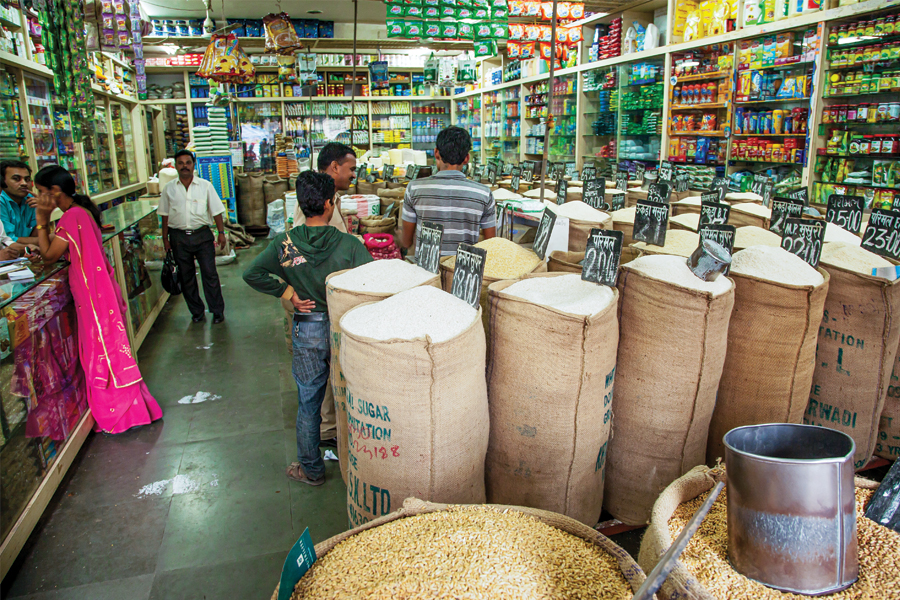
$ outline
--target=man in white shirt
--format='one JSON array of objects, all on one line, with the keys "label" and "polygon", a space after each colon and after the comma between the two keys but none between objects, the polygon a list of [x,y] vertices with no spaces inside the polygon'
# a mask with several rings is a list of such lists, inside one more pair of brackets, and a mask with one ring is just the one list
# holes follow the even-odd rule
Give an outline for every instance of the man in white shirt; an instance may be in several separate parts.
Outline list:
[{"label": "man in white shirt", "polygon": [[[226,243],[223,216],[225,208],[212,183],[194,176],[194,154],[187,150],[181,150],[175,154],[175,164],[180,179],[170,182],[162,191],[157,213],[162,217],[162,233],[165,250],[174,250],[174,257],[179,269],[183,295],[191,313],[193,322],[198,323],[204,320],[204,306],[199,295],[194,263],[195,258],[199,265],[207,307],[213,315],[213,323],[221,323],[224,319],[224,302],[215,262],[216,242],[223,249]],[[211,230],[214,224],[218,232],[217,242]]]}]

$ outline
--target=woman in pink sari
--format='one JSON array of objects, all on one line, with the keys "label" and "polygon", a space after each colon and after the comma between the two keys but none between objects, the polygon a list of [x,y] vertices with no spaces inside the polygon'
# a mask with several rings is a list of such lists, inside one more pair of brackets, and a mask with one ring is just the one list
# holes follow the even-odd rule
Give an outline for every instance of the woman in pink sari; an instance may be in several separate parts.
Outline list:
[{"label": "woman in pink sari", "polygon": [[[125,302],[103,249],[100,227],[101,212],[88,197],[76,193],[75,182],[70,173],[58,165],[49,165],[36,173],[34,180],[38,191],[37,226],[40,251],[45,262],[55,262],[65,254],[71,264],[69,268],[69,284],[75,301],[78,326],[79,356],[85,374],[88,402],[96,422],[95,430],[114,434],[147,424],[162,417],[162,410],[147,388],[131,351],[125,324]],[[58,206],[64,213],[52,234],[49,229],[51,212]]]}]

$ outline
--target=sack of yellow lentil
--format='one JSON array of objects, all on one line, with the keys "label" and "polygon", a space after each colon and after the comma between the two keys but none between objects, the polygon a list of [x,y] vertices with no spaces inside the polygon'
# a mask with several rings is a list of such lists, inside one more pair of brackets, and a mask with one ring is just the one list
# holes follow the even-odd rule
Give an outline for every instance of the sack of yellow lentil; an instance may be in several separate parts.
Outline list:
[{"label": "sack of yellow lentil", "polygon": [[[581,263],[584,258],[585,252],[576,252],[554,251],[549,254],[547,268],[548,272],[558,272],[581,273],[583,269]],[[638,250],[628,247],[623,247],[620,260],[620,265],[626,264],[639,257],[642,253]]]},{"label": "sack of yellow lentil", "polygon": [[340,320],[346,312],[360,304],[382,300],[406,289],[420,285],[439,287],[439,277],[411,264],[398,260],[381,260],[353,269],[343,270],[330,274],[326,279],[326,294],[331,332],[331,384],[333,389],[337,428],[338,452],[341,474],[346,484],[348,460],[348,424],[346,383],[341,369],[340,356],[341,337]]},{"label": "sack of yellow lentil", "polygon": [[879,425],[900,340],[900,280],[889,280],[870,276],[873,266],[892,266],[889,262],[857,246],[838,242],[824,244],[820,265],[831,277],[818,337],[815,368],[810,398],[803,422],[837,429],[853,437],[856,447],[854,462],[857,470],[865,465],[875,450]]},{"label": "sack of yellow lentil", "polygon": [[[605,458],[611,418],[612,393],[618,339],[617,290],[582,281],[579,274],[551,273],[526,276],[523,280],[491,283],[489,293],[491,339],[487,373],[491,432],[485,468],[487,500],[492,503],[522,505],[561,513],[591,526],[597,523],[602,507]],[[554,377],[534,367],[533,356],[554,367]]]},{"label": "sack of yellow lentil", "polygon": [[[733,569],[728,560],[727,521],[727,489],[723,489],[699,530],[695,534],[657,595],[660,600],[802,600],[810,596],[780,592],[745,577]],[[874,494],[878,483],[857,477],[855,481],[859,562],[859,580],[845,590],[826,596],[829,600],[878,600],[900,597],[900,579],[897,575],[896,557],[900,555],[900,535],[863,516],[866,504]],[[653,507],[652,518],[642,540],[638,560],[642,568],[649,572],[656,564],[717,483],[726,480],[724,468],[711,469],[705,466],[698,466],[674,482],[662,492]]]},{"label": "sack of yellow lentil", "polygon": [[900,350],[894,364],[892,374],[880,420],[878,438],[875,451],[876,455],[889,460],[895,460],[900,458]]},{"label": "sack of yellow lentil", "polygon": [[613,422],[608,454],[604,506],[615,517],[629,525],[643,525],[648,521],[653,501],[666,486],[689,470],[705,461],[708,432],[726,352],[728,325],[734,302],[734,286],[730,280],[721,276],[713,282],[704,282],[690,271],[683,257],[656,255],[641,257],[621,267],[618,280],[620,333],[613,403]]},{"label": "sack of yellow lentil", "polygon": [[[599,532],[575,520],[555,513],[515,506],[493,505],[445,505],[407,498],[401,509],[362,526],[330,538],[315,546],[316,562],[295,587],[290,600],[311,600],[327,598],[404,598],[410,600],[432,600],[438,598],[471,598],[481,600],[567,598],[593,598],[607,600],[629,600],[647,577],[627,552]],[[271,600],[277,599],[277,586]]]}]

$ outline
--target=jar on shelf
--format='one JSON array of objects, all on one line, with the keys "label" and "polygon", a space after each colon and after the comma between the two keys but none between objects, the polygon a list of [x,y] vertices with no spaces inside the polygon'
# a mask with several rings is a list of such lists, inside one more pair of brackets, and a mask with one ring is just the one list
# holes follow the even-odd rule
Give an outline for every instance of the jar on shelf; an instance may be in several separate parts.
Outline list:
[{"label": "jar on shelf", "polygon": [[859,154],[864,155],[868,155],[870,152],[871,143],[873,135],[864,135],[862,139],[859,144]]}]

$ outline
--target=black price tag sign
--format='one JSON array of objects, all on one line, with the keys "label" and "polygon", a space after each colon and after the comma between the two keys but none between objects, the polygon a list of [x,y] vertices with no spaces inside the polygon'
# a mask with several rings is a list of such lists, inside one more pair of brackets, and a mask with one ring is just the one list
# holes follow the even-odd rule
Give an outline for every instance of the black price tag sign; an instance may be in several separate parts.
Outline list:
[{"label": "black price tag sign", "polygon": [[798,218],[788,218],[783,227],[781,247],[786,250],[800,257],[814,268],[818,267],[824,241],[825,221],[805,220]]},{"label": "black price tag sign", "polygon": [[649,200],[638,200],[636,207],[632,238],[636,241],[642,241],[648,244],[659,246],[664,246],[666,237],[668,217],[670,208],[668,204]]},{"label": "black price tag sign", "polygon": [[673,169],[673,165],[668,161],[662,161],[659,168],[658,173],[658,181],[672,181],[674,173]]},{"label": "black price tag sign", "polygon": [[900,260],[900,211],[877,209],[873,209],[867,226],[863,235],[861,247],[874,253],[896,260]]},{"label": "black price tag sign", "polygon": [[627,192],[628,188],[627,181],[628,183],[628,172],[622,171],[616,172],[616,189]]},{"label": "black price tag sign", "polygon": [[711,192],[712,191],[723,190],[727,191],[728,187],[728,179],[721,177],[714,177],[709,188]]},{"label": "black price tag sign", "polygon": [[384,165],[383,170],[383,180],[386,182],[392,180],[394,171],[394,165]]},{"label": "black price tag sign", "polygon": [[620,231],[596,229],[592,229],[587,241],[584,259],[583,258],[582,280],[614,287],[616,284],[624,237],[624,233]]},{"label": "black price tag sign", "polygon": [[462,171],[464,175],[468,175],[469,171],[469,165],[468,163],[464,165],[463,164]]},{"label": "black price tag sign", "polygon": [[566,162],[565,165],[565,175],[571,178],[575,178],[577,174],[577,166],[576,162]]},{"label": "black price tag sign", "polygon": [[[613,193],[611,199],[610,210],[614,211],[624,209],[626,197],[627,193]],[[602,180],[604,185],[605,188],[605,180]]]},{"label": "black price tag sign", "polygon": [[491,185],[495,185],[498,176],[497,169],[496,165],[490,164],[488,167],[488,180]]},{"label": "black price tag sign", "polygon": [[546,256],[546,252],[550,237],[557,218],[556,214],[549,209],[545,209],[542,214],[535,236],[532,248],[539,258],[543,260]]},{"label": "black price tag sign", "polygon": [[567,198],[567,181],[563,179],[559,179],[557,182],[556,189],[557,198],[556,199],[558,205],[561,205],[565,203]]},{"label": "black price tag sign", "polygon": [[830,222],[856,234],[860,233],[865,202],[863,196],[850,196],[833,194],[829,197],[826,214],[826,221]]},{"label": "black price tag sign", "polygon": [[502,170],[502,174],[503,176],[507,176],[511,174],[512,170],[512,164],[510,163],[503,163]]},{"label": "black price tag sign", "polygon": [[801,188],[801,189],[785,194],[785,198],[786,197],[793,199],[802,201],[805,207],[809,206],[809,201],[808,192],[807,188]]},{"label": "black price tag sign", "polygon": [[479,167],[478,174],[478,180],[480,181],[484,179],[485,179],[487,169],[487,165],[482,165]]},{"label": "black price tag sign", "polygon": [[477,309],[479,305],[487,252],[485,249],[466,244],[460,244],[457,253],[451,289],[452,294]]},{"label": "black price tag sign", "polygon": [[511,169],[511,190],[514,192],[518,192],[520,184],[521,168],[517,166]]},{"label": "black price tag sign", "polygon": [[639,181],[643,181],[646,170],[646,165],[641,162],[637,162],[635,166],[635,179]]},{"label": "black price tag sign", "polygon": [[605,201],[605,179],[590,179],[584,181],[583,194],[583,202],[596,209],[601,210],[609,210],[609,206]]},{"label": "black price tag sign", "polygon": [[412,165],[407,168],[407,173],[406,175],[409,180],[413,180],[417,177],[419,169],[419,165]]},{"label": "black price tag sign", "polygon": [[676,175],[675,186],[675,192],[684,192],[688,190],[690,182],[690,176],[686,173],[681,173]]},{"label": "black price tag sign", "polygon": [[647,201],[668,204],[670,193],[670,184],[663,182],[661,183],[654,183],[650,184],[648,190]]},{"label": "black price tag sign", "polygon": [[[762,190],[762,205],[767,208],[771,205],[774,194],[774,182],[770,180],[765,183]],[[802,207],[802,200],[801,205]]]},{"label": "black price tag sign", "polygon": [[[733,255],[733,250],[736,233],[736,229],[734,225],[720,224],[714,225],[710,224],[700,226],[698,231],[699,235],[699,245],[702,245],[705,240],[709,240],[717,243],[722,246],[728,251],[729,255]],[[730,265],[725,271],[726,276],[730,270]]]},{"label": "black price tag sign", "polygon": [[558,167],[556,164],[550,163],[549,167],[549,171],[548,178],[553,180],[560,179],[560,175]]},{"label": "black price tag sign", "polygon": [[534,163],[528,162],[524,168],[522,174],[522,178],[528,183],[532,183],[534,176],[534,170],[535,166]]},{"label": "black price tag sign", "polygon": [[366,164],[361,164],[363,165],[359,165],[357,169],[356,176],[357,181],[361,181],[365,180],[366,174]]},{"label": "black price tag sign", "polygon": [[420,228],[415,252],[418,266],[430,272],[435,273],[439,273],[439,262],[441,257],[441,253],[443,230],[443,225],[425,221]]},{"label": "black price tag sign", "polygon": [[596,170],[596,166],[592,164],[585,164],[582,169],[580,178],[582,182],[585,182],[596,178],[597,171]]},{"label": "black price tag sign", "polygon": [[778,198],[773,202],[769,230],[782,236],[784,230],[784,226],[789,218],[801,218],[803,209],[802,202],[784,198]]},{"label": "black price tag sign", "polygon": [[710,225],[722,225],[727,224],[730,214],[730,205],[716,201],[717,194],[714,192],[701,195],[701,208],[699,222],[699,226]]},{"label": "black price tag sign", "polygon": [[765,175],[755,174],[751,183],[750,191],[761,196],[762,196],[763,192],[764,185],[769,181],[769,177]]}]

